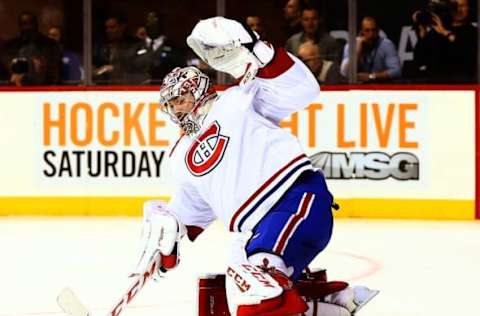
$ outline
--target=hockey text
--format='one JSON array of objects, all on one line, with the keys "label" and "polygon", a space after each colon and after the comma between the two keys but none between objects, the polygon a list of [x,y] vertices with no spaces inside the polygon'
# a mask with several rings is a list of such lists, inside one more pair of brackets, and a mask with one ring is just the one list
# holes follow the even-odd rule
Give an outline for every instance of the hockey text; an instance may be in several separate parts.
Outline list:
[{"label": "hockey text", "polygon": [[161,118],[161,105],[155,102],[123,103],[105,102],[98,104],[90,104],[86,102],[78,102],[74,103],[60,102],[56,103],[44,102],[42,110],[42,144],[44,148],[42,157],[44,163],[43,176],[62,178],[77,178],[88,177],[92,178],[111,177],[160,177],[161,166],[165,156],[166,147],[170,145],[170,141],[165,132],[167,122]]},{"label": "hockey text", "polygon": [[[418,148],[419,145],[417,141],[409,138],[409,133],[416,129],[416,122],[408,117],[411,113],[417,112],[418,104],[414,103],[391,103],[383,105],[387,110],[381,111],[382,104],[373,102],[369,103],[365,102],[359,104],[359,108],[358,112],[353,112],[352,107],[341,103],[335,104],[336,112],[336,146],[339,148],[366,148],[370,146],[377,146],[381,148],[386,148],[390,146],[395,142],[401,148]],[[321,115],[321,111],[325,109],[325,104],[316,103],[309,106],[306,111],[307,113],[307,143],[308,147],[314,147],[319,146],[317,139],[318,134],[324,126],[318,126],[317,115]],[[299,117],[298,113],[294,113],[291,118],[281,122],[281,126],[290,130],[294,135],[299,136]],[[358,128],[354,133],[347,134],[347,127],[352,125]],[[392,129],[395,125],[396,130]]]},{"label": "hockey text", "polygon": [[[169,140],[161,137],[159,133],[166,124],[165,120],[158,119],[161,104],[157,103],[150,103],[146,104],[142,102],[137,104],[125,103],[121,105],[110,102],[106,102],[96,106],[83,102],[78,102],[67,106],[67,102],[54,105],[47,103],[43,103],[43,146],[55,145],[62,146],[73,145],[79,147],[85,147],[96,143],[105,147],[138,145],[143,146],[169,146]],[[146,124],[142,119],[147,116]]]}]

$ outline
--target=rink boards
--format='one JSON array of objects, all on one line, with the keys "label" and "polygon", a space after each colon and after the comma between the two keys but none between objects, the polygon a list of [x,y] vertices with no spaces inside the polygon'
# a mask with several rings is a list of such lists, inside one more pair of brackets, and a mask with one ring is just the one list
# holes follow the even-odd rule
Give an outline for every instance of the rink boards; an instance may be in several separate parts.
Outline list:
[{"label": "rink boards", "polygon": [[[451,219],[475,219],[476,154],[475,149],[476,138],[475,107],[478,98],[476,88],[467,86],[460,87],[418,86],[412,87],[392,86],[388,87],[371,87],[367,90],[341,89],[321,92],[313,104],[283,121],[280,125],[297,136],[316,167],[324,171],[331,189],[342,207],[336,216],[347,217]],[[0,92],[0,127],[2,155],[0,167],[0,215],[140,215],[143,201],[153,198],[168,198],[172,195],[171,178],[168,169],[168,152],[178,137],[180,131],[161,113],[157,91],[144,87],[135,91],[119,91],[114,88],[99,88],[95,91],[76,89],[65,91],[40,90]]]}]

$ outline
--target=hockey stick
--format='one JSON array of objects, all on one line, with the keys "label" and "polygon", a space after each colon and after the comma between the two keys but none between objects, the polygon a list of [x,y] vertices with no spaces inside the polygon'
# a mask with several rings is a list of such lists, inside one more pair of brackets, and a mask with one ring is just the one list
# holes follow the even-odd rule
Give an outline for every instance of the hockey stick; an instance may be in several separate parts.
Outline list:
[{"label": "hockey stick", "polygon": [[[147,280],[151,278],[156,269],[161,265],[161,254],[157,251],[149,263],[145,272],[136,276],[131,285],[126,292],[114,305],[112,309],[108,312],[107,316],[118,316],[126,305],[130,303],[134,297],[138,294],[145,284]],[[57,303],[67,315],[72,316],[94,316],[80,301],[70,288],[63,288],[57,297]]]}]

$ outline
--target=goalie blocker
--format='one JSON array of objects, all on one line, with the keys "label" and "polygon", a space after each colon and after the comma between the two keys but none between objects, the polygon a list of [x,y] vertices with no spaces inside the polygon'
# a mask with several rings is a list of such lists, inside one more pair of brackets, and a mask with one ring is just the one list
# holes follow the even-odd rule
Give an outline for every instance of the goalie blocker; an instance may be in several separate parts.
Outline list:
[{"label": "goalie blocker", "polygon": [[[365,287],[361,286],[350,287],[347,282],[339,281],[327,281],[326,269],[313,272],[302,273],[299,280],[295,285],[299,293],[306,302],[308,306],[308,310],[302,315],[309,316],[350,316],[355,314],[379,292],[376,290],[371,290]],[[225,285],[226,278],[225,274],[209,274],[199,278],[198,283],[198,305],[197,303],[198,316],[234,316],[229,313]],[[278,316],[287,316],[285,315],[275,315]]]}]

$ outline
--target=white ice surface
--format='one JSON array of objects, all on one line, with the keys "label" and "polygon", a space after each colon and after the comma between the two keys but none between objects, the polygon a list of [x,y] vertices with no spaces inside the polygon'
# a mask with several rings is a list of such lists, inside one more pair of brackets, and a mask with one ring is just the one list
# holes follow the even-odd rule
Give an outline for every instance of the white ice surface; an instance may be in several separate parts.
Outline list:
[{"label": "white ice surface", "polygon": [[[480,221],[402,221],[337,219],[333,239],[327,249],[314,260],[313,267],[326,267],[330,279],[345,280],[355,285],[364,285],[382,291],[358,315],[363,316],[419,316],[476,315],[478,311],[478,297],[480,282]],[[43,218],[5,217],[0,219],[0,316],[46,316],[63,315],[55,300],[57,293],[65,286],[71,287],[85,304],[97,315],[104,315],[129,284],[127,276],[136,258],[138,237],[141,224],[140,218]],[[220,223],[214,223],[195,243],[183,242],[181,266],[159,283],[149,283],[121,315],[129,316],[195,315],[196,289],[196,275],[204,273],[222,271],[226,260],[228,235]]]}]

